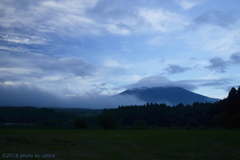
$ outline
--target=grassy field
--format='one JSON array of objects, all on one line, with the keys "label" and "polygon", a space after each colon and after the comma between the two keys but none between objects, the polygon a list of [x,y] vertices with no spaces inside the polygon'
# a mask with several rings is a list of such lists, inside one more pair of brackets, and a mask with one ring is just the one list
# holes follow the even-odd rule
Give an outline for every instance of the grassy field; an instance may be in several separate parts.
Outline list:
[{"label": "grassy field", "polygon": [[[0,129],[0,159],[45,159],[68,160],[78,160],[82,159],[101,160],[113,159],[120,160],[146,160],[157,160],[164,159],[169,160],[173,159],[210,160],[221,160],[240,159],[240,131],[226,130],[205,130],[201,131],[193,130],[106,130],[56,130],[47,129],[43,130],[37,129]],[[10,158],[14,156],[16,158]]]}]

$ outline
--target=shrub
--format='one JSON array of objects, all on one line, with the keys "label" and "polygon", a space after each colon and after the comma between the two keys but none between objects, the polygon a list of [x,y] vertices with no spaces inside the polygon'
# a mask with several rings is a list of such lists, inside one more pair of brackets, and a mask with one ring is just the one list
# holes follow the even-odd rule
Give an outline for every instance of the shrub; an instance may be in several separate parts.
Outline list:
[{"label": "shrub", "polygon": [[108,129],[113,128],[116,126],[116,121],[115,117],[111,114],[107,114],[105,113],[100,115],[99,114],[98,120],[98,124],[102,126],[104,129]]},{"label": "shrub", "polygon": [[87,124],[83,119],[79,117],[79,118],[76,119],[74,123],[76,125],[74,126],[80,129],[86,129],[87,128]]}]

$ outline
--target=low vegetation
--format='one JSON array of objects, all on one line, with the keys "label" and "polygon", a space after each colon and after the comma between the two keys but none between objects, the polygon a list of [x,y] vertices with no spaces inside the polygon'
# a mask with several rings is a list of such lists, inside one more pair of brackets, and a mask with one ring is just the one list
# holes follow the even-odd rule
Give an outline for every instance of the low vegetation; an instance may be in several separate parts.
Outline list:
[{"label": "low vegetation", "polygon": [[[237,160],[240,156],[240,131],[236,130],[169,130],[164,129],[152,130],[73,130],[43,129],[45,130],[37,129],[2,129],[0,132],[0,151],[1,159],[18,159],[16,158],[6,158],[7,155],[14,154],[22,155],[22,159],[48,159],[69,160],[90,159],[103,160],[108,159],[123,160],[140,160],[144,159],[155,160],[176,160],[182,159],[209,160],[215,159],[228,160]],[[53,156],[49,158],[34,158],[35,154],[37,156]],[[27,156],[32,156],[32,158],[26,157]]]}]

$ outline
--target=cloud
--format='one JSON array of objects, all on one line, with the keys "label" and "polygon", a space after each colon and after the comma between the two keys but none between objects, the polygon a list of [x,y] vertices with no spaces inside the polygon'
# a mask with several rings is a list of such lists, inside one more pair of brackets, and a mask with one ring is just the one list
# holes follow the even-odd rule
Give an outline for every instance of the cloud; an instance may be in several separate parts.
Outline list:
[{"label": "cloud", "polygon": [[205,87],[210,87],[208,86],[213,87],[223,87],[227,85],[228,87],[228,85],[232,86],[230,84],[232,83],[231,79],[221,78],[223,79],[213,79],[201,81],[203,82],[200,84],[200,86]]},{"label": "cloud", "polygon": [[41,70],[45,71],[45,73],[55,71],[59,73],[71,74],[82,77],[89,76],[90,76],[96,71],[96,67],[92,64],[81,58],[75,58],[71,57],[67,58],[59,58],[57,57],[40,54],[27,53],[23,53],[19,52],[15,53],[1,52],[2,56],[0,60],[0,67],[11,69],[12,71],[22,69],[22,71],[28,71],[29,74],[33,72],[41,72]]},{"label": "cloud", "polygon": [[193,19],[192,18],[192,23],[189,24],[185,29],[190,32],[186,32],[184,36],[191,47],[202,49],[216,54],[215,56],[232,53],[239,51],[239,25],[240,21],[237,11],[232,10],[228,11],[221,11],[211,10],[205,12]]},{"label": "cloud", "polygon": [[[1,56],[0,61],[0,79],[5,81],[9,84],[15,85],[19,85],[23,84],[28,85],[33,85],[44,90],[50,91],[59,94],[64,94],[67,89],[67,94],[78,94],[82,95],[85,94],[86,90],[97,92],[100,94],[106,94],[111,95],[116,93],[116,91],[112,91],[111,88],[116,86],[116,81],[120,82],[125,80],[129,72],[126,64],[121,61],[108,58],[104,61],[102,65],[96,65],[89,62],[84,59],[80,58],[63,56],[51,56],[47,55],[30,53],[26,52],[8,52],[0,51]],[[109,82],[106,86],[98,88],[94,87],[93,88],[93,84],[100,84],[104,82]]]},{"label": "cloud", "polygon": [[222,73],[226,72],[225,70],[228,64],[226,60],[225,62],[222,58],[218,57],[214,57],[216,58],[211,58],[209,61],[210,64],[207,66],[205,67],[211,70],[215,70]]},{"label": "cloud", "polygon": [[80,58],[63,58],[59,59],[54,59],[48,60],[50,59],[45,59],[43,63],[43,61],[37,64],[37,66],[46,71],[55,71],[68,73],[72,73],[77,76],[83,77],[85,76],[89,76],[94,72],[96,68],[93,65],[86,61]]},{"label": "cloud", "polygon": [[144,19],[139,15],[139,11],[138,11],[141,5],[141,2],[129,1],[124,1],[126,0],[121,1],[103,0],[99,0],[94,7],[90,8],[85,12],[87,17],[88,17],[94,21],[95,23],[99,24],[99,26],[104,32],[106,31],[112,34],[123,35],[130,35],[130,34],[143,31],[146,26],[144,25],[145,23]]},{"label": "cloud", "polygon": [[0,28],[0,34],[2,30],[6,34],[12,39],[5,39],[11,42],[17,43],[35,44],[44,43],[46,39],[51,39],[49,34],[55,34],[63,36],[74,37],[81,35],[91,34],[95,35],[99,34],[99,30],[101,30],[101,24],[97,24],[92,20],[84,15],[85,10],[92,7],[96,2],[96,0],[91,0],[87,1],[83,0],[61,1],[63,0],[55,1],[25,1],[20,3],[17,0],[6,2],[0,2],[0,9],[4,10],[0,20],[1,21]]},{"label": "cloud", "polygon": [[104,66],[107,67],[119,67],[120,65],[118,61],[111,58],[106,58],[104,61]]},{"label": "cloud", "polygon": [[192,85],[189,81],[172,81],[167,78],[163,76],[150,76],[143,78],[136,83],[132,84],[127,86],[128,89],[139,88],[150,87],[148,88],[154,87],[171,86],[181,87],[186,89],[188,90],[192,90],[196,89],[196,86]]},{"label": "cloud", "polygon": [[45,92],[33,87],[30,87],[26,85],[15,86],[11,85],[6,85],[0,84],[0,106],[6,105],[11,106],[38,106],[36,107],[44,106],[48,107],[53,106],[57,104],[61,104],[63,102],[57,96],[53,96],[51,93]]},{"label": "cloud", "polygon": [[227,72],[226,71],[227,67],[231,65],[239,65],[240,63],[240,52],[236,52],[236,53],[231,54],[230,58],[227,60],[223,60],[222,58],[218,57],[213,58],[209,59],[209,63],[211,63],[207,66],[204,67],[207,68],[211,70],[215,70],[221,73]]},{"label": "cloud", "polygon": [[[103,0],[99,0],[94,7],[87,10],[86,13],[91,16],[97,19],[102,21],[111,20],[120,20],[128,18],[129,16],[133,16],[134,15],[132,11],[128,9],[129,4],[127,5],[126,1],[121,1]],[[130,1],[129,3],[131,3]]]},{"label": "cloud", "polygon": [[[214,97],[214,95],[209,94],[208,89],[206,92],[206,88],[213,88],[217,90],[221,93],[222,91],[227,92],[225,91],[229,91],[225,89],[230,87],[228,86],[232,86],[235,85],[233,80],[231,79],[224,78],[210,79],[200,78],[202,79],[188,79],[176,81],[172,81],[167,78],[168,77],[158,76],[149,76],[144,78],[133,84],[126,86],[126,88],[130,89],[143,88],[148,87],[146,88],[156,87],[160,87],[171,86],[180,87],[190,91],[198,91],[198,93],[201,93],[202,91],[202,94],[210,97]],[[217,91],[215,97],[219,97],[218,93]],[[222,94],[221,97],[222,98],[227,95]]]},{"label": "cloud", "polygon": [[17,86],[0,84],[0,106],[24,106],[47,107],[53,107],[76,108],[85,108],[96,109],[111,108],[115,108],[119,106],[120,105],[128,105],[143,104],[145,103],[141,101],[135,97],[131,96],[116,96],[112,97],[108,96],[103,96],[96,93],[91,93],[87,94],[84,96],[73,96],[63,97],[57,96],[53,93],[44,91],[32,86],[24,85],[19,85]]},{"label": "cloud", "polygon": [[26,35],[5,35],[7,36],[3,36],[3,40],[9,42],[20,44],[33,45],[31,44],[38,45],[42,45],[47,43],[47,39],[43,37],[30,36]]},{"label": "cloud", "polygon": [[184,10],[186,10],[190,9],[195,6],[198,5],[197,1],[195,0],[190,0],[192,1],[188,0],[175,0],[175,2],[181,6]]},{"label": "cloud", "polygon": [[165,70],[166,70],[168,74],[175,74],[184,72],[189,70],[192,68],[186,67],[182,67],[178,65],[174,65],[170,64],[167,69],[166,67]]},{"label": "cloud", "polygon": [[[208,71],[200,70],[200,66],[205,65],[207,69],[215,70],[219,72],[228,71],[228,66],[239,64],[238,54],[234,54],[228,59],[221,58],[226,64],[225,68],[218,66],[216,60],[209,60],[209,66],[206,66],[206,58],[209,59],[209,55],[218,56],[239,52],[239,15],[238,11],[221,11],[223,2],[215,5],[216,10],[210,12],[209,10],[215,2],[207,2],[205,6],[192,8],[201,4],[204,0],[150,0],[131,1],[123,0],[119,1],[105,0],[73,0],[69,1],[63,0],[39,1],[19,0],[0,1],[0,78],[6,83],[35,85],[42,89],[48,88],[52,91],[59,92],[65,89],[69,90],[68,94],[80,94],[80,92],[87,90],[93,90],[92,84],[100,84],[103,82],[108,82],[106,86],[97,88],[107,94],[106,89],[116,88],[123,85],[136,82],[141,77],[148,75],[156,75],[163,69],[173,77],[177,78],[181,77],[180,73],[187,71],[189,64],[195,65],[194,62],[187,62],[189,59],[183,64],[167,66],[183,56],[186,57],[190,55],[195,57],[200,61],[197,62],[199,74],[189,75],[187,76],[193,76],[206,75]],[[198,28],[195,30],[183,30],[189,23]],[[106,53],[108,57],[115,57],[115,59],[104,60]],[[133,52],[130,54],[123,50],[124,47]],[[157,63],[158,59],[165,59],[166,61],[162,63]],[[234,7],[234,4],[228,3],[228,7],[223,10],[228,10],[229,6]],[[3,50],[9,53],[4,55]],[[205,11],[199,11],[203,7]]]},{"label": "cloud", "polygon": [[235,63],[238,64],[240,64],[240,52],[235,52],[237,53],[233,53],[230,57],[230,60]]},{"label": "cloud", "polygon": [[213,11],[208,11],[202,14],[194,19],[193,22],[198,25],[206,24],[210,24],[215,25],[222,27],[228,27],[233,24],[239,19],[233,11],[228,12],[224,12],[212,10]]},{"label": "cloud", "polygon": [[156,4],[175,3],[165,1],[165,0],[159,2],[157,1],[150,2],[144,1],[139,2],[133,1],[91,0],[78,0],[66,1],[62,0],[56,1],[25,1],[20,4],[18,1],[14,0],[9,2],[0,2],[0,7],[3,11],[3,13],[0,17],[1,24],[0,25],[0,34],[3,33],[8,35],[12,38],[4,38],[3,40],[8,42],[26,44],[33,44],[42,45],[51,42],[53,34],[55,36],[75,37],[92,35],[99,36],[107,33],[121,35],[129,35],[136,32],[140,33],[152,31],[163,32],[172,31],[182,27],[187,23],[184,17],[176,13],[161,9],[154,9],[148,5]]},{"label": "cloud", "polygon": [[[210,52],[211,54],[215,54],[215,56],[224,55],[236,52],[238,52],[240,48],[239,47],[239,43],[240,37],[239,32],[240,30],[238,26],[239,26],[239,22],[235,22],[227,27],[221,27],[217,25],[206,23],[193,23],[185,27],[185,31],[183,36],[182,34],[181,40],[189,45],[188,47],[197,49],[197,47],[199,51],[202,50],[205,52]],[[182,44],[182,41],[178,43]]]},{"label": "cloud", "polygon": [[173,12],[168,11],[161,9],[141,9],[139,12],[139,14],[144,20],[147,25],[148,23],[148,27],[152,28],[154,31],[163,32],[167,32],[180,29],[184,26],[187,25],[187,22],[185,18],[184,17]]},{"label": "cloud", "polygon": [[[149,24],[159,31],[165,30],[171,27],[170,29],[176,29],[183,21],[183,17],[167,11],[155,11],[150,9],[142,10],[141,11],[142,5],[148,4],[148,2],[122,1],[100,0],[79,0],[65,1],[61,0],[57,1],[25,1],[20,4],[18,1],[14,0],[9,2],[0,2],[0,8],[3,12],[0,18],[1,23],[0,26],[0,34],[3,33],[8,35],[12,38],[5,38],[2,40],[14,43],[29,44],[36,44],[40,45],[48,43],[53,39],[50,38],[54,35],[69,37],[77,37],[87,35],[93,35],[97,36],[108,33],[124,35],[128,35],[134,32],[141,32],[150,31],[149,26],[144,24],[148,23]],[[151,19],[151,16],[154,16],[155,20]]]}]

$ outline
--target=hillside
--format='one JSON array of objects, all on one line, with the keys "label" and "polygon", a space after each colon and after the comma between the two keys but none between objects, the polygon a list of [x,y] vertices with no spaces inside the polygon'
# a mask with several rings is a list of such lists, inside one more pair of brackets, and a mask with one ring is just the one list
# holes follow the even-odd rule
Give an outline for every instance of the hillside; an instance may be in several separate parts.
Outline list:
[{"label": "hillside", "polygon": [[220,100],[218,99],[208,97],[198,94],[192,92],[187,90],[180,87],[154,87],[152,88],[145,88],[137,89],[127,90],[119,94],[120,95],[130,95],[135,96],[139,99],[145,102],[159,103],[163,103],[175,105],[180,103],[187,104],[191,104],[195,102],[208,102],[215,103],[213,102]]}]

